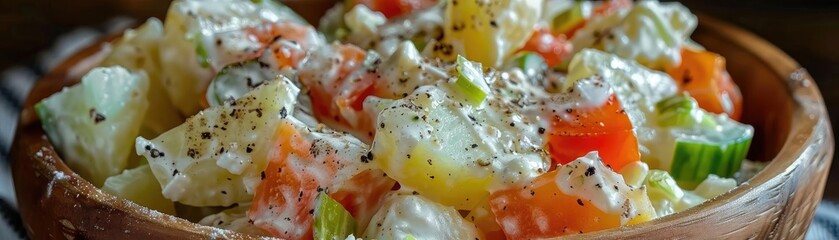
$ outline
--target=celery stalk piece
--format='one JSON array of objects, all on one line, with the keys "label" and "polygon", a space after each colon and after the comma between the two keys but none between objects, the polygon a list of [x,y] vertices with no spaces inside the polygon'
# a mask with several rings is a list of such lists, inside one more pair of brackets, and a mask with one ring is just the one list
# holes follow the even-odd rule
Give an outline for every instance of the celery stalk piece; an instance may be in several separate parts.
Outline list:
[{"label": "celery stalk piece", "polygon": [[314,214],[314,222],[313,229],[314,239],[318,240],[333,239],[344,239],[349,235],[353,234],[358,225],[356,221],[346,209],[339,203],[326,194],[321,192],[318,196]]}]

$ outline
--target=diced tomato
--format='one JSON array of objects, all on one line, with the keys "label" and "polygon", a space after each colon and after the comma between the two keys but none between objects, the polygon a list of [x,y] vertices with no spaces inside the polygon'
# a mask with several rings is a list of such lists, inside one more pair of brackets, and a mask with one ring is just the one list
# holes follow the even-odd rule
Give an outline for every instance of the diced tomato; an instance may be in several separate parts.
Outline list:
[{"label": "diced tomato", "polygon": [[[551,238],[565,235],[589,232],[621,226],[621,220],[619,215],[605,213],[586,199],[582,199],[575,196],[567,195],[560,190],[556,183],[556,176],[559,171],[554,170],[538,177],[524,187],[516,187],[495,192],[490,197],[490,204],[497,221],[504,231],[508,239],[532,239]],[[641,215],[630,220],[629,225],[648,220],[649,216]]]},{"label": "diced tomato", "polygon": [[572,50],[571,42],[567,40],[565,36],[561,34],[556,36],[552,34],[548,28],[537,28],[525,45],[520,51],[530,51],[538,53],[542,56],[549,67],[556,66],[564,60],[570,57]]},{"label": "diced tomato", "polygon": [[[256,187],[253,205],[248,212],[248,216],[259,227],[275,236],[290,239],[311,239],[313,215],[317,194],[322,191],[326,191],[348,209],[353,216],[368,220],[384,195],[394,182],[385,176],[380,170],[368,169],[364,170],[360,165],[359,156],[341,156],[331,150],[347,146],[323,146],[329,141],[320,141],[316,138],[304,136],[293,123],[283,122],[277,129],[275,136],[277,140],[268,165],[262,176],[262,182]],[[338,177],[342,169],[357,169],[358,173],[344,180]]]},{"label": "diced tomato", "polygon": [[742,96],[740,90],[732,80],[725,67],[725,58],[715,53],[707,51],[696,51],[684,48],[681,52],[682,61],[680,66],[676,68],[668,70],[668,73],[675,79],[681,90],[689,93],[692,97],[696,99],[700,107],[710,112],[717,113],[724,113],[735,120],[739,120],[742,112]]},{"label": "diced tomato", "polygon": [[438,1],[434,0],[348,0],[345,2],[347,9],[350,9],[357,4],[363,4],[372,10],[380,12],[388,18],[388,19],[409,14],[432,6]]},{"label": "diced tomato", "polygon": [[633,127],[627,115],[615,95],[611,95],[603,106],[598,108],[568,109],[561,113],[554,116],[547,142],[553,164],[566,164],[591,151],[598,151],[604,162],[617,172],[627,164],[639,160],[640,156],[637,139],[633,131]]}]

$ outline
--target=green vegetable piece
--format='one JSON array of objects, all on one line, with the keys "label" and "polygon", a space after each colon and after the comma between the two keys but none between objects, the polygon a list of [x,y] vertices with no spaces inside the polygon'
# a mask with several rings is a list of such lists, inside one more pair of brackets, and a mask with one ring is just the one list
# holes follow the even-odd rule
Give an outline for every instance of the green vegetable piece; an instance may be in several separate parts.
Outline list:
[{"label": "green vegetable piece", "polygon": [[655,104],[658,114],[658,125],[664,127],[672,127],[691,128],[698,126],[703,129],[711,129],[717,126],[717,123],[710,114],[708,114],[700,109],[694,98],[690,97],[687,93],[672,96],[662,100]]},{"label": "green vegetable piece", "polygon": [[553,32],[558,33],[567,33],[577,26],[585,20],[592,7],[591,2],[587,1],[577,1],[571,8],[555,16],[552,21]]},{"label": "green vegetable piece", "polygon": [[202,35],[199,33],[200,34],[195,34],[189,37],[189,40],[192,41],[195,46],[195,50],[197,59],[197,61],[202,68],[209,68],[211,64],[208,51],[207,50],[203,43],[202,39]]},{"label": "green vegetable piece", "polygon": [[663,199],[672,202],[678,202],[684,195],[684,191],[677,185],[676,181],[672,178],[668,172],[660,170],[650,170],[650,171],[645,180],[645,185],[647,186],[648,196],[654,200],[659,200]]},{"label": "green vegetable piece", "polygon": [[697,142],[690,139],[681,140],[677,140],[671,171],[673,176],[681,186],[690,189],[694,188],[711,174],[713,174],[723,177],[732,177],[740,168],[743,160],[746,156],[752,139],[752,134],[750,130],[748,134],[744,134],[736,138],[725,141],[713,142]]},{"label": "green vegetable piece", "polygon": [[358,225],[356,221],[346,209],[339,203],[323,192],[320,192],[318,196],[314,214],[314,225],[313,227],[314,239],[318,240],[329,239],[344,239],[349,235],[354,233]]},{"label": "green vegetable piece", "polygon": [[406,240],[416,240],[416,238],[412,235],[409,234],[405,239]]},{"label": "green vegetable piece", "polygon": [[471,62],[464,57],[459,55],[457,58],[457,64],[456,69],[458,73],[458,77],[453,86],[454,86],[455,91],[464,96],[466,101],[475,106],[479,105],[484,101],[488,94],[489,90],[484,81],[483,70],[481,64]]}]

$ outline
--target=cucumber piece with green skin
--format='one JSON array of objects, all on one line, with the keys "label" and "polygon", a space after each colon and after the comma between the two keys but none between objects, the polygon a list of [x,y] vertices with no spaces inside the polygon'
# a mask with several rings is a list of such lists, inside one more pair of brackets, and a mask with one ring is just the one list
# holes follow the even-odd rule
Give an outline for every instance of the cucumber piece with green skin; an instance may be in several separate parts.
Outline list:
[{"label": "cucumber piece with green skin", "polygon": [[317,199],[317,204],[314,211],[314,218],[313,229],[314,239],[319,240],[336,240],[344,239],[348,236],[354,233],[358,226],[358,224],[352,216],[340,203],[333,199],[324,192],[319,192]]},{"label": "cucumber piece with green skin", "polygon": [[161,193],[161,188],[151,171],[149,165],[143,165],[136,168],[123,171],[121,174],[109,177],[105,181],[102,190],[122,198],[127,199],[142,206],[168,214],[175,214],[174,203],[164,198]]},{"label": "cucumber piece with green skin", "polygon": [[106,178],[120,173],[127,165],[133,140],[138,134],[144,117],[149,106],[146,98],[149,84],[145,73],[133,73],[119,66],[103,68],[95,68],[82,77],[81,83],[58,92],[36,104],[35,110],[47,135],[69,167],[96,186],[102,186]]},{"label": "cucumber piece with green skin", "polygon": [[663,169],[668,169],[675,180],[684,188],[692,189],[712,174],[725,178],[732,177],[740,168],[743,160],[746,156],[754,133],[752,126],[739,123],[723,115],[716,115],[706,112],[700,108],[692,98],[687,95],[677,95],[663,100],[656,104],[658,123],[663,128],[664,132],[659,148],[673,152],[669,159],[665,156],[659,167]]},{"label": "cucumber piece with green skin", "polygon": [[278,123],[287,117],[292,116],[299,90],[290,80],[283,78],[262,85],[231,103],[205,110],[188,119],[181,125],[151,140],[140,137],[136,139],[135,145],[136,153],[145,157],[162,188],[164,196],[168,199],[192,206],[224,206],[252,200],[254,187],[261,181],[261,173],[268,164],[268,147],[273,140],[274,130]]}]

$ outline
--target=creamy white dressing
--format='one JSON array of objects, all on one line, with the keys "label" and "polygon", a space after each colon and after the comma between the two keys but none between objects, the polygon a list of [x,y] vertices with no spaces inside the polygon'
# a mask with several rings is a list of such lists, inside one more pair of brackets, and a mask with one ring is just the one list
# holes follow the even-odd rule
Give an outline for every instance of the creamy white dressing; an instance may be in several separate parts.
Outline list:
[{"label": "creamy white dressing", "polygon": [[[425,9],[402,18],[394,19],[387,22],[382,22],[380,16],[373,14],[358,14],[351,16],[345,16],[344,19],[351,31],[346,38],[346,42],[368,49],[374,50],[384,57],[389,56],[395,52],[397,48],[403,41],[415,39],[424,39],[435,38],[442,33],[443,18],[439,17],[443,14],[442,9],[442,5],[438,5]],[[353,11],[360,13],[365,12],[362,9],[356,10],[361,4],[355,7]]]},{"label": "creamy white dressing", "polygon": [[557,169],[557,174],[556,183],[562,193],[571,196],[575,196],[592,203],[595,207],[608,214],[621,216],[621,225],[626,224],[630,220],[638,215],[638,208],[629,196],[629,192],[636,191],[646,191],[642,188],[638,189],[628,186],[624,181],[623,177],[604,165],[597,152],[593,151]]},{"label": "creamy white dressing", "polygon": [[[439,152],[450,156],[450,161],[464,171],[456,174],[466,177],[480,178],[489,175],[493,176],[489,191],[505,188],[511,184],[522,184],[542,174],[550,168],[546,154],[542,148],[543,142],[541,135],[537,133],[541,125],[518,112],[515,108],[500,100],[490,97],[479,107],[474,107],[453,99],[445,92],[446,83],[442,82],[434,86],[419,87],[413,94],[404,99],[395,101],[389,109],[385,109],[379,117],[379,123],[383,128],[377,130],[377,141],[374,145],[374,152],[387,152],[375,148],[393,148],[392,156],[405,156],[411,154],[418,145],[431,144]],[[390,169],[402,169],[404,162],[392,161]]]},{"label": "creamy white dressing", "polygon": [[148,160],[153,172],[163,189],[165,198],[194,206],[226,206],[234,203],[248,201],[252,198],[254,183],[251,179],[259,177],[267,162],[263,152],[272,138],[274,128],[278,122],[293,113],[295,100],[299,90],[287,79],[266,84],[232,103],[203,111],[189,119],[183,124],[151,140],[138,137],[135,144],[137,154],[143,156]]},{"label": "creamy white dressing", "polygon": [[651,68],[660,69],[678,66],[681,60],[680,53],[682,46],[687,43],[690,35],[697,24],[697,18],[685,7],[678,3],[660,3],[656,1],[638,1],[630,10],[622,9],[605,16],[595,17],[589,20],[584,27],[574,34],[572,42],[576,52],[593,47],[617,54],[622,57],[636,60],[640,63]]},{"label": "creamy white dressing", "polygon": [[406,239],[409,235],[416,239],[477,239],[480,235],[479,230],[471,223],[462,218],[454,208],[445,206],[425,198],[420,195],[412,195],[404,193],[393,193],[387,197],[383,205],[368,224],[363,236],[372,239]]}]

